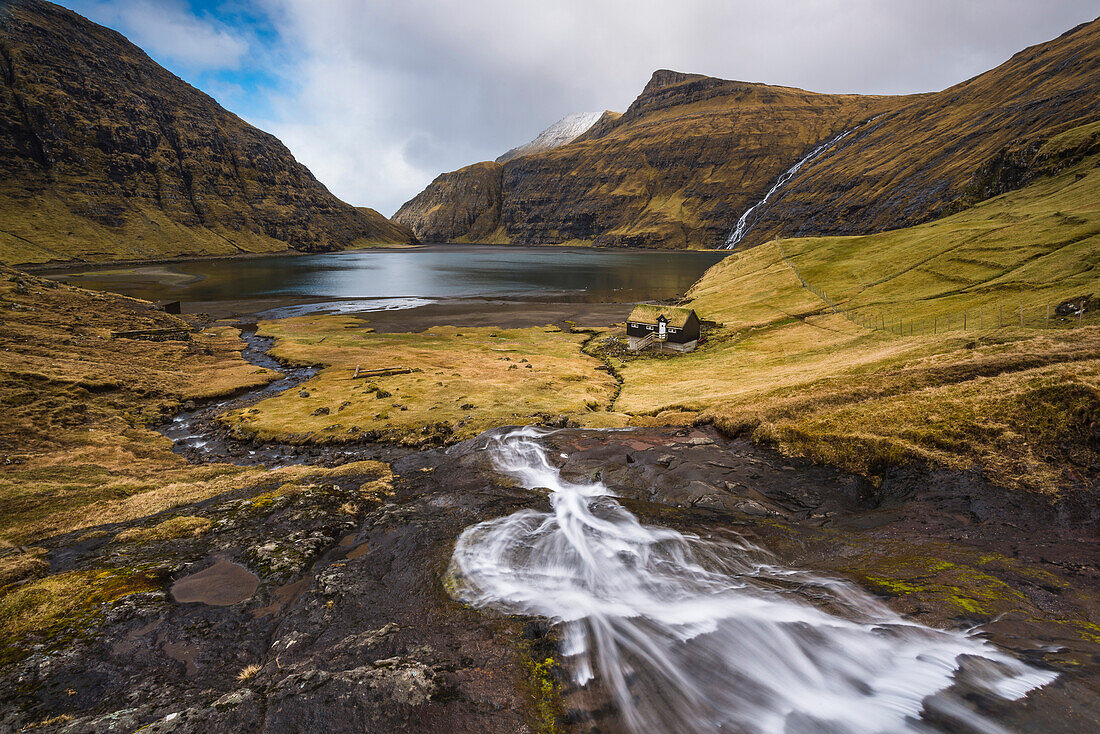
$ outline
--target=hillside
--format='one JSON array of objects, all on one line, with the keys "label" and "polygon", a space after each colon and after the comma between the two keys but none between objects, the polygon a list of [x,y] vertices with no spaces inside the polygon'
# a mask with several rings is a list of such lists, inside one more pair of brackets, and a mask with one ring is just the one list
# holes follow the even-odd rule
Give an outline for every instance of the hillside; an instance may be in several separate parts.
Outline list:
[{"label": "hillside", "polygon": [[[494,227],[495,206],[479,206],[467,196],[474,184],[486,185],[488,170],[472,166],[440,177],[427,190],[404,206],[394,219],[409,226],[423,240],[437,233],[448,234],[442,240],[481,241],[479,232],[494,232],[494,241],[503,241],[502,233],[514,244],[557,244],[576,241],[598,245],[693,248],[715,246],[744,209],[751,205],[791,163],[817,143],[898,103],[894,100],[850,95],[821,95],[794,89],[732,81],[659,70],[624,115],[605,114],[591,129],[568,145],[505,162],[499,170],[500,214]],[[458,227],[451,226],[455,206],[464,212]],[[464,228],[463,221],[480,223],[476,230]]]},{"label": "hillside", "polygon": [[501,163],[485,162],[471,165],[454,172],[441,174],[423,191],[401,207],[394,216],[394,221],[413,230],[418,238],[426,242],[476,242],[488,244],[506,244],[508,240],[500,227],[501,189]]},{"label": "hillside", "polygon": [[1045,140],[1073,127],[1100,119],[1100,24],[1100,19],[1073,29],[1054,40],[1025,49],[994,70],[935,94],[919,97],[901,109],[891,112],[804,171],[762,214],[746,244],[759,243],[774,235],[861,234],[911,225],[951,213],[990,196],[1012,190],[1045,173],[1069,165],[1081,157],[1068,150],[1059,161],[1037,155]]},{"label": "hillside", "polygon": [[[696,353],[673,359],[632,358],[617,365],[625,383],[615,409],[631,413],[673,415],[680,411],[793,453],[874,477],[900,464],[980,468],[998,484],[1050,492],[1093,486],[1100,457],[1096,428],[1100,415],[1100,339],[1094,299],[1081,319],[1072,308],[1100,290],[1100,155],[1091,156],[1069,169],[935,222],[868,236],[789,239],[749,248],[712,267],[687,295],[692,308],[723,325]],[[1047,145],[1049,153],[1097,132],[1094,125],[1067,132]],[[673,382],[678,386],[674,397],[660,387]]]},{"label": "hillside", "polygon": [[274,137],[251,126],[164,69],[119,34],[43,0],[15,0],[0,7],[0,261],[14,263],[79,260],[143,259],[285,251],[327,251],[377,242],[411,241],[412,234],[373,211],[357,209],[337,199]]},{"label": "hillside", "polygon": [[[1046,139],[1100,116],[1095,101],[1100,91],[1100,20],[1019,53],[999,67],[939,93],[887,98],[815,94],[798,90],[659,71],[620,120],[601,121],[571,144],[504,163],[501,172],[500,226],[513,244],[589,243],[599,245],[680,248],[722,246],[743,212],[760,200],[783,172],[820,144],[847,130],[851,134],[807,165],[763,207],[752,214],[743,246],[758,244],[776,235],[862,234],[909,226],[948,214],[1079,161],[1084,151],[1054,161],[1035,157]],[[456,172],[435,183],[434,198],[446,212],[452,191],[464,190],[468,173]],[[415,232],[431,230],[436,224],[433,211],[403,219]],[[488,208],[476,210],[477,217],[493,217]],[[464,230],[457,233],[476,241],[477,235]]]}]

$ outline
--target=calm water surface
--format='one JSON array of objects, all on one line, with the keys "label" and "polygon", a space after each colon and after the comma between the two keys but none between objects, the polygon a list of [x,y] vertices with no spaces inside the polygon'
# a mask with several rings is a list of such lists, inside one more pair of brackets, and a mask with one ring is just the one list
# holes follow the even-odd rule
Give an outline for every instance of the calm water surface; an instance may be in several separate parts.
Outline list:
[{"label": "calm water surface", "polygon": [[372,250],[301,256],[275,256],[236,260],[208,260],[144,266],[110,266],[62,273],[51,276],[86,287],[117,292],[151,300],[216,301],[260,298],[339,299],[438,299],[477,297],[500,298],[555,298],[591,301],[629,301],[670,298],[683,293],[706,269],[729,254],[721,252],[686,252],[468,246],[441,246],[407,250]]}]

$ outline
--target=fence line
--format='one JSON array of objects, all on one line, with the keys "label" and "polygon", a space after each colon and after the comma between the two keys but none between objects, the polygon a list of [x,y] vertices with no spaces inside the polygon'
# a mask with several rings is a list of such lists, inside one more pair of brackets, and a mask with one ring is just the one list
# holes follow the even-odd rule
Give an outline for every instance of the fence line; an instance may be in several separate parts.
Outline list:
[{"label": "fence line", "polygon": [[942,333],[953,330],[972,331],[1010,327],[1039,328],[1074,328],[1083,325],[1084,303],[1072,314],[1058,314],[1051,304],[1025,305],[1021,300],[1016,307],[1006,310],[1003,304],[992,307],[980,306],[974,309],[965,309],[941,315],[915,317],[906,315],[900,303],[894,308],[858,307],[854,309],[843,306],[828,296],[826,291],[816,288],[805,280],[799,270],[789,259],[778,238],[775,243],[786,266],[790,268],[804,288],[824,302],[828,310],[864,328],[905,336],[912,336]]}]

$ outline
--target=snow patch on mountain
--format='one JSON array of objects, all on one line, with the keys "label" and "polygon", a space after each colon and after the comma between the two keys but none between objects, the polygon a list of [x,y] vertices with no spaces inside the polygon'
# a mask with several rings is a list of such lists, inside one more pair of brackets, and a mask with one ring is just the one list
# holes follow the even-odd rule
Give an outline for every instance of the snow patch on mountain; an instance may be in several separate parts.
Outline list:
[{"label": "snow patch on mountain", "polygon": [[568,115],[543,131],[533,140],[508,151],[496,159],[496,162],[501,163],[523,156],[552,149],[567,144],[589,130],[602,116],[603,112],[584,112]]}]

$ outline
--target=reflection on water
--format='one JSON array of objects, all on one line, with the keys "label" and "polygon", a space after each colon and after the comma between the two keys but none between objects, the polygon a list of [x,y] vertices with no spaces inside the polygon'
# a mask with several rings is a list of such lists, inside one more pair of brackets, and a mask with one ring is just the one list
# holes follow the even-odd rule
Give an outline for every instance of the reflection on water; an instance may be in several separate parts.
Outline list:
[{"label": "reflection on water", "polygon": [[304,256],[276,256],[235,260],[209,260],[145,266],[107,267],[53,276],[79,285],[152,300],[212,301],[264,297],[302,297],[352,299],[415,297],[424,298],[485,297],[562,297],[591,301],[627,301],[670,298],[683,293],[706,269],[729,253],[716,252],[675,252],[469,246],[444,246],[401,251],[383,250],[345,252]]}]

